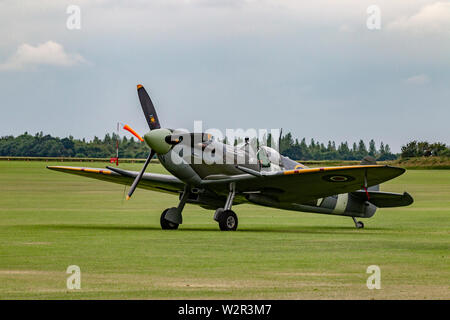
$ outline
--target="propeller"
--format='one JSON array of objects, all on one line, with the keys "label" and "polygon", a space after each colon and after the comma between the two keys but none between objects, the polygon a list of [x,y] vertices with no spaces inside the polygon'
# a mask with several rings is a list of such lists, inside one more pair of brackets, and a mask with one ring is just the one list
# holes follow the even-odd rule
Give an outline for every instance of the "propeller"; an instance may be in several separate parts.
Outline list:
[{"label": "propeller", "polygon": [[161,128],[160,125],[156,112],[155,108],[147,92],[143,86],[139,84],[137,87],[138,94],[141,105],[147,122],[149,126],[150,130],[159,129]]},{"label": "propeller", "polygon": [[278,140],[278,150],[281,154],[281,145],[282,133],[283,129],[281,127],[280,132]]},{"label": "propeller", "polygon": [[123,128],[124,129],[128,131],[132,134],[142,142],[145,140],[133,129],[129,126],[125,124]]},{"label": "propeller", "polygon": [[141,141],[145,141],[146,143],[151,149],[150,153],[145,162],[143,167],[133,182],[126,198],[128,200],[129,200],[137,187],[148,165],[153,157],[157,153],[165,153],[170,149],[171,145],[164,140],[166,136],[172,132],[167,129],[161,129],[161,127],[156,112],[155,108],[147,92],[141,84],[137,85],[137,90],[141,106],[150,129],[150,132],[145,135],[143,140],[133,129],[127,126],[123,128],[136,136]]},{"label": "propeller", "polygon": [[126,200],[129,200],[134,192],[144,173],[148,165],[155,154],[156,153],[152,150],[149,155],[145,162],[143,167],[139,173],[136,177],[127,195]]}]

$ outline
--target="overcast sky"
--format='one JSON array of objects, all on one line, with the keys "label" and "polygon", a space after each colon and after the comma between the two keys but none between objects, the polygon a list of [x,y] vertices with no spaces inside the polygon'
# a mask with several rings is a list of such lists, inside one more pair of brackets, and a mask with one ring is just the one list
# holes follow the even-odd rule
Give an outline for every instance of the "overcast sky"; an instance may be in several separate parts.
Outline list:
[{"label": "overcast sky", "polygon": [[[298,137],[314,138],[325,143],[329,140],[353,142],[361,138],[390,144],[393,151],[398,152],[401,145],[413,139],[425,139],[450,144],[450,1],[391,0],[387,1],[343,0],[338,1],[252,0],[130,0],[126,1],[112,0],[45,0],[0,0],[0,135],[43,132],[58,136],[92,137],[115,131],[117,121],[128,124],[141,133],[148,131],[136,93],[136,84],[143,83],[156,106],[161,123],[164,127],[193,129],[193,120],[203,120],[205,128],[282,128]],[[66,12],[68,5],[78,5],[81,10],[81,30],[69,30],[66,24],[69,16]],[[369,30],[366,24],[368,17],[367,8],[375,3],[381,9],[381,30]]]}]

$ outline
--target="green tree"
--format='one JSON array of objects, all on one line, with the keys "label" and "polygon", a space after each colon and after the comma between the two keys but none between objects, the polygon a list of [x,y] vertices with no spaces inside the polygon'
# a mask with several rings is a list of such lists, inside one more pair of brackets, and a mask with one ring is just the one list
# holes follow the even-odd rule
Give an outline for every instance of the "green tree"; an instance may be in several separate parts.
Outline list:
[{"label": "green tree", "polygon": [[376,157],[377,156],[377,152],[375,142],[372,138],[369,143],[369,150],[368,154],[373,157]]}]

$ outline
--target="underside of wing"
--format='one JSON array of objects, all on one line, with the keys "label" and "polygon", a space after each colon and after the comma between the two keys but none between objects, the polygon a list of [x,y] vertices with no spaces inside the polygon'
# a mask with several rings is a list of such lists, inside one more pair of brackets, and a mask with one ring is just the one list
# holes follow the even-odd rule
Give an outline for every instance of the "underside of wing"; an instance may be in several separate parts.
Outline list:
[{"label": "underside of wing", "polygon": [[[51,170],[63,172],[110,182],[126,185],[130,185],[138,174],[138,172],[125,170],[116,168],[108,168],[104,169],[98,168],[76,167],[64,166],[48,166],[47,168]],[[175,177],[168,175],[148,173],[144,173],[141,181],[138,187],[149,190],[172,193],[178,193],[184,189],[184,183]]]},{"label": "underside of wing", "polygon": [[394,178],[405,172],[405,169],[395,167],[379,165],[362,165],[358,166],[347,166],[303,169],[284,171],[271,175],[253,178],[236,182],[236,187],[240,192],[249,193],[253,193],[257,192],[271,197],[279,201],[293,201],[298,202],[308,201],[333,195],[351,192],[362,189],[365,186],[370,187],[384,182]]}]

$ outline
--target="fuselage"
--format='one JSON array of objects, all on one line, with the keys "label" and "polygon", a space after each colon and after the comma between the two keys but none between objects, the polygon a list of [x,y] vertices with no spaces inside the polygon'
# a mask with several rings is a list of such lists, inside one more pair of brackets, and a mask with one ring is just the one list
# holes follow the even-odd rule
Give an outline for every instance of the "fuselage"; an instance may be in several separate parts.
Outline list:
[{"label": "fuselage", "polygon": [[[157,154],[161,164],[172,174],[196,190],[196,195],[191,197],[188,202],[201,205],[210,208],[218,208],[222,206],[227,194],[227,190],[215,190],[209,187],[202,186],[202,181],[209,180],[224,179],[239,175],[246,174],[236,167],[238,165],[259,172],[266,172],[299,169],[304,169],[308,167],[279,154],[275,149],[265,146],[260,147],[256,152],[249,143],[238,146],[233,146],[209,139],[204,139],[205,134],[201,134],[198,142],[193,139],[186,143],[187,139],[171,148],[166,154]],[[298,203],[294,201],[280,201],[272,195],[268,196],[262,192],[237,194],[234,204],[248,203],[288,210],[359,217],[372,217],[377,209],[373,204],[360,200],[348,193],[330,196],[325,198],[315,199],[305,203]]]}]

